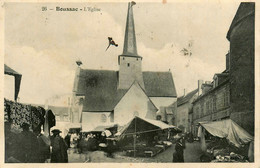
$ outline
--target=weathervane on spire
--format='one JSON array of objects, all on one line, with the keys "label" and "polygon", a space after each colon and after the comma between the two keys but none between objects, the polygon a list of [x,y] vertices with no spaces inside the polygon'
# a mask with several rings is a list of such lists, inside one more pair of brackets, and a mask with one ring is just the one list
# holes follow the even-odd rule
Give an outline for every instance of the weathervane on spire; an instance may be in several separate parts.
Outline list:
[{"label": "weathervane on spire", "polygon": [[133,1],[132,1],[131,2],[131,7],[137,3]]}]

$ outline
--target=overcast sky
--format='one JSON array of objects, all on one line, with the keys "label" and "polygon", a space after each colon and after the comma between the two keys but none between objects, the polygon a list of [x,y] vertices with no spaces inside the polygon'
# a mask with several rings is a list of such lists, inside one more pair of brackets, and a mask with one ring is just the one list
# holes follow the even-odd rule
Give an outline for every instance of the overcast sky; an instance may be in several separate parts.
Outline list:
[{"label": "overcast sky", "polygon": [[[82,68],[93,69],[114,70],[118,70],[118,64],[117,59],[118,55],[122,54],[127,8],[127,3],[76,3],[72,4],[68,3],[63,4],[5,3],[5,63],[12,68],[23,75],[19,97],[21,102],[28,103],[44,103],[46,99],[53,96],[72,92],[75,71],[77,67],[75,61],[79,59],[83,62]],[[198,3],[137,3],[134,7],[134,15],[138,54],[143,57],[143,71],[166,71],[171,70],[174,80],[178,95],[183,96],[183,90],[190,91],[197,88],[197,80],[211,81],[214,74],[221,72],[225,69],[225,56],[229,49],[229,42],[226,38],[227,32],[238,7],[240,3],[236,2],[230,3],[219,1],[218,2]],[[100,11],[91,12],[87,11],[69,12],[60,12],[49,9],[58,7],[75,7],[79,8],[90,7],[94,7]],[[13,100],[13,77],[5,75],[5,97]],[[184,56],[181,51],[186,46],[192,41],[192,56]],[[111,36],[119,46],[117,47],[112,46],[105,52],[108,43],[107,37]],[[48,9],[48,11],[41,11],[45,5]]]}]

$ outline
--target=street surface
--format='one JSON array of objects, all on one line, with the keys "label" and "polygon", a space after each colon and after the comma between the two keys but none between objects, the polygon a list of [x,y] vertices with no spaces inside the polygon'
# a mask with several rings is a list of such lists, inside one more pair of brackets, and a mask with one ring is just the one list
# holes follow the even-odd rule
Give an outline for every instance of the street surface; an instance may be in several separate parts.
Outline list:
[{"label": "street surface", "polygon": [[[69,162],[72,163],[82,163],[86,162],[86,163],[90,162],[95,163],[106,162],[123,163],[131,163],[129,162],[136,163],[141,163],[139,162],[147,163],[158,162],[167,163],[172,162],[172,155],[175,150],[175,144],[172,145],[172,146],[161,153],[151,158],[136,158],[124,156],[120,155],[120,153],[115,153],[113,158],[110,158],[105,155],[107,154],[102,151],[99,151],[89,152],[86,154],[80,154],[74,153],[70,150],[68,153],[69,157]],[[199,142],[195,142],[191,143],[186,143],[186,148],[184,151],[184,158],[185,162],[200,162],[200,157],[202,153]]]}]

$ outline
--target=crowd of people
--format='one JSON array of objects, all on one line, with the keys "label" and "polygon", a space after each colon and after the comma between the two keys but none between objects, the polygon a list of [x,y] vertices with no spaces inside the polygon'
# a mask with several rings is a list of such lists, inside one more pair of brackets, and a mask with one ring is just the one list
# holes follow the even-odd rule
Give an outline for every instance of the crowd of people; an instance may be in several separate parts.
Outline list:
[{"label": "crowd of people", "polygon": [[[18,134],[11,131],[11,123],[6,121],[5,126],[5,159],[6,163],[68,163],[68,151],[73,151],[80,154],[82,153],[88,155],[89,151],[101,150],[105,152],[108,157],[113,157],[113,152],[116,151],[117,146],[116,142],[113,138],[109,138],[104,131],[100,134],[88,133],[82,134],[74,132],[72,133],[68,133],[64,140],[60,135],[61,131],[58,129],[51,130],[52,134],[50,137],[47,137],[41,133],[41,128],[33,130],[30,129],[30,125],[24,122],[21,127],[22,128],[22,132]],[[176,141],[175,150],[173,154],[173,162],[184,162],[184,157],[183,155],[185,147],[185,139],[186,138],[182,137]],[[87,158],[89,160],[91,159]]]},{"label": "crowd of people", "polygon": [[12,162],[16,162],[29,163],[27,162],[33,163],[37,163],[38,161],[38,157],[37,157],[39,150],[38,142],[37,137],[35,134],[29,131],[29,125],[25,123],[21,126],[23,130],[21,133],[17,134],[10,131],[11,129],[11,123],[9,122],[5,122],[5,160],[7,163]]},{"label": "crowd of people", "polygon": [[116,146],[115,141],[112,140],[107,137],[111,136],[111,132],[107,131],[103,131],[105,132],[94,133],[88,132],[90,133],[76,133],[78,132],[69,133],[65,136],[65,140],[68,145],[69,148],[71,148],[70,151],[72,151],[75,153],[88,155],[89,152],[92,151],[100,150],[105,151],[108,157],[113,157],[113,153],[116,148]]},{"label": "crowd of people", "polygon": [[44,163],[48,162],[55,163],[68,163],[68,156],[67,151],[68,147],[64,140],[60,135],[61,131],[59,130],[52,130],[53,136],[47,137],[41,133],[41,127],[37,128],[32,131],[30,129],[30,125],[26,123],[21,124],[22,132],[20,133],[12,133],[11,128],[12,122],[5,122],[5,163]]}]

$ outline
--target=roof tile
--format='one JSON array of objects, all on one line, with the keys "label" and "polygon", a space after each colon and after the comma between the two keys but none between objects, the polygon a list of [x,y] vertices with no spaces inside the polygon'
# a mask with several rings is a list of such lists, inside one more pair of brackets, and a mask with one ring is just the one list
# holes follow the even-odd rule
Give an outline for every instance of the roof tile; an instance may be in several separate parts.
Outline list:
[{"label": "roof tile", "polygon": [[[116,105],[121,99],[128,90],[124,89],[117,90],[118,82],[118,71],[100,70],[93,70],[81,69],[79,76],[79,79],[77,85],[76,94],[81,95],[85,95],[85,99],[83,107],[83,111],[93,112],[102,111],[112,111]],[[143,72],[143,76],[146,94],[150,97],[177,97],[176,91],[171,72]]]}]

